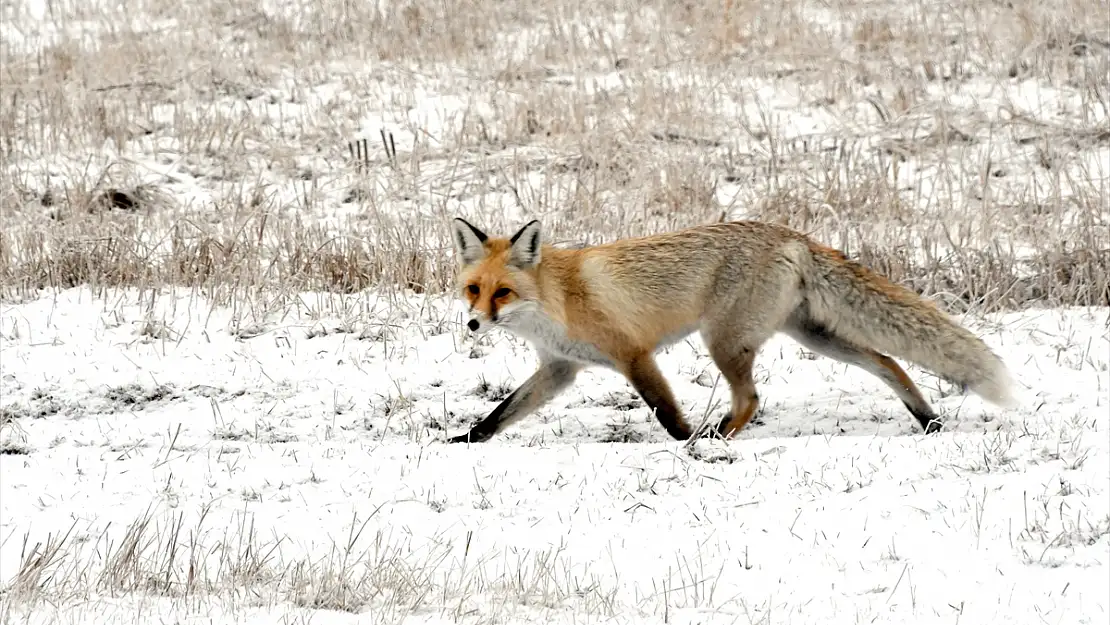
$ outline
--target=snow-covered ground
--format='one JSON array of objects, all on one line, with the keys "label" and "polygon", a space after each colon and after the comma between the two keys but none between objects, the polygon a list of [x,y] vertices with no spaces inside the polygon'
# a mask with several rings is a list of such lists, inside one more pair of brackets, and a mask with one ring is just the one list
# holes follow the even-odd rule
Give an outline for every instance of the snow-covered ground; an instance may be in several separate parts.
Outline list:
[{"label": "snow-covered ground", "polygon": [[[917,2],[645,2],[545,0],[251,2],[247,0],[0,0],[0,623],[177,624],[407,623],[954,624],[1106,623],[1110,617],[1110,310],[1105,305],[1110,142],[1104,9],[1097,0]],[[671,441],[620,375],[595,368],[554,402],[484,445],[444,445],[494,408],[535,366],[530,347],[497,331],[477,341],[465,332],[458,306],[439,294],[452,268],[445,222],[458,214],[493,232],[540,217],[555,243],[577,245],[733,217],[792,224],[955,310],[1028,310],[961,320],[1001,353],[1018,380],[1019,408],[1001,410],[908,368],[949,428],[927,438],[888,387],[864,373],[777,338],[755,363],[762,410],[736,441]],[[729,396],[697,335],[661,353],[658,362],[691,420],[720,419]],[[1104,305],[1100,308],[1043,309],[1058,302]]]},{"label": "snow-covered ground", "polygon": [[[24,596],[39,586],[45,599],[33,609],[4,597],[3,622],[128,623],[974,623],[1105,623],[1110,616],[1110,350],[1108,309],[1037,310],[963,321],[1001,353],[1019,381],[1020,408],[1004,411],[957,392],[917,369],[909,370],[938,411],[951,418],[950,431],[926,438],[888,388],[860,371],[809,354],[785,337],[768,344],[756,364],[763,409],[738,440],[683,445],[669,439],[618,374],[592,369],[551,405],[485,445],[446,445],[439,441],[489,412],[534,366],[531,348],[496,331],[477,343],[461,329],[459,310],[445,298],[299,295],[291,306],[223,308],[186,291],[93,291],[80,287],[0,309],[0,403],[4,410],[0,464],[0,575]],[[727,410],[727,391],[697,337],[660,354],[660,366],[694,420]]]}]

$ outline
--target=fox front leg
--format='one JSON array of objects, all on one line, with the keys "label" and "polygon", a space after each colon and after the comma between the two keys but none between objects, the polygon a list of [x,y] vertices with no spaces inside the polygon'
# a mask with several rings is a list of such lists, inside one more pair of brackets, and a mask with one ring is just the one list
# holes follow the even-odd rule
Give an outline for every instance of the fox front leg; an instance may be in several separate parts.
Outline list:
[{"label": "fox front leg", "polygon": [[450,443],[469,442],[485,442],[511,425],[535,411],[568,387],[574,380],[581,366],[568,360],[553,359],[542,361],[539,369],[518,388],[501,402],[489,415],[477,423],[465,434],[448,438],[446,442]]}]

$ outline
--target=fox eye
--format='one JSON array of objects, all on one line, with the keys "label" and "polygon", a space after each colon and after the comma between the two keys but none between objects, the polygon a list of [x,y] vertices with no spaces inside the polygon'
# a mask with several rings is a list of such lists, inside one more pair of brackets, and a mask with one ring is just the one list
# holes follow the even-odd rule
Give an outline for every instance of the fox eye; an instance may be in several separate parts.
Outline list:
[{"label": "fox eye", "polygon": [[508,296],[511,292],[510,288],[502,287],[496,290],[494,294],[494,298],[499,299]]},{"label": "fox eye", "polygon": [[480,291],[480,287],[478,285],[474,284],[470,284],[467,288],[469,292],[470,293],[474,295],[478,295]]}]

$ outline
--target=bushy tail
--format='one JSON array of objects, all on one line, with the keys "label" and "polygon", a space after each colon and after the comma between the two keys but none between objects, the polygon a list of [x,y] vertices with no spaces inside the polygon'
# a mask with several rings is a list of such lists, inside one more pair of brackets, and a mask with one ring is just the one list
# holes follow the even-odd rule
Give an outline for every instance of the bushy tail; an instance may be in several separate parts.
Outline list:
[{"label": "bushy tail", "polygon": [[996,405],[1013,406],[1016,402],[1012,392],[1012,378],[1005,364],[984,342],[952,320],[931,302],[871,271],[834,250],[814,244],[811,248],[813,266],[805,281],[805,292],[809,315],[830,332],[851,342],[921,366],[950,381],[963,386]]}]

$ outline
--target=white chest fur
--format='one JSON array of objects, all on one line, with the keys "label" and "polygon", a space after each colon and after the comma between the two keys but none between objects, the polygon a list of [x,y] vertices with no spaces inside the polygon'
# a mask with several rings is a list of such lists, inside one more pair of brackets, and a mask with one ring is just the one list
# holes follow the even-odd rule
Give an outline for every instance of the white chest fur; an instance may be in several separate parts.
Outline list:
[{"label": "white chest fur", "polygon": [[522,310],[506,317],[501,325],[504,329],[535,344],[536,348],[563,358],[591,365],[597,365],[612,368],[613,364],[610,358],[591,343],[575,340],[568,337],[564,326],[538,310]]}]

